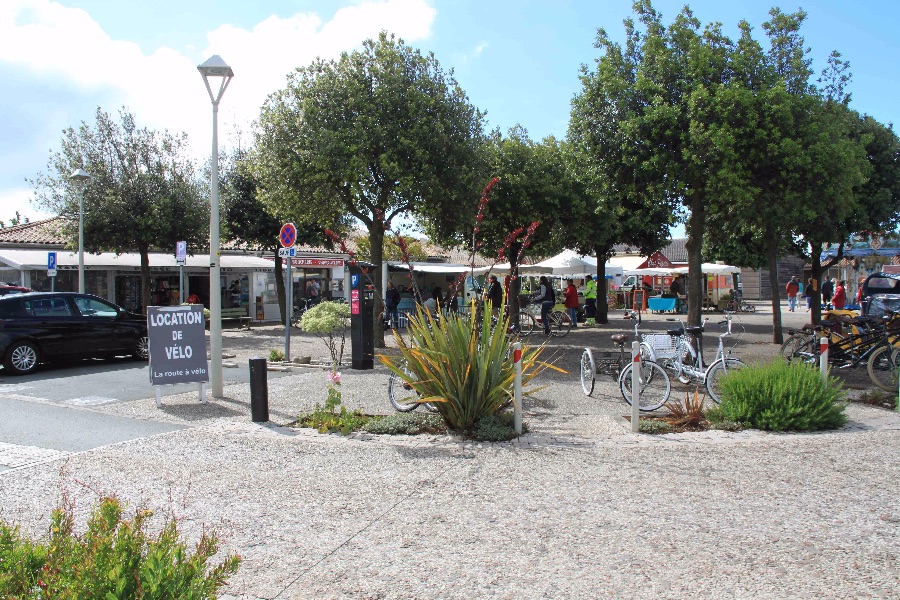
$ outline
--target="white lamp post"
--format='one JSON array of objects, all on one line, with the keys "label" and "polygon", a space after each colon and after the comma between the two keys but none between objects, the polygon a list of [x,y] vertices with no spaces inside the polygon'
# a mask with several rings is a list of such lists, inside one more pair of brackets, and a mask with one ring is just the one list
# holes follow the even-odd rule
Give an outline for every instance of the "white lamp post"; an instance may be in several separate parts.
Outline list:
[{"label": "white lamp post", "polygon": [[[211,393],[213,397],[223,397],[222,358],[220,256],[219,244],[220,240],[219,217],[217,116],[219,103],[227,87],[234,75],[233,71],[220,56],[214,55],[198,67],[207,89],[213,108],[212,159],[210,209],[210,355],[210,375]],[[220,78],[218,92],[214,93],[209,81],[211,77]]]},{"label": "white lamp post", "polygon": [[87,183],[91,178],[90,174],[80,168],[74,171],[68,178],[72,181],[78,193],[79,203],[79,235],[78,258],[78,292],[84,295],[85,291],[84,260],[84,214],[83,208],[84,190]]}]

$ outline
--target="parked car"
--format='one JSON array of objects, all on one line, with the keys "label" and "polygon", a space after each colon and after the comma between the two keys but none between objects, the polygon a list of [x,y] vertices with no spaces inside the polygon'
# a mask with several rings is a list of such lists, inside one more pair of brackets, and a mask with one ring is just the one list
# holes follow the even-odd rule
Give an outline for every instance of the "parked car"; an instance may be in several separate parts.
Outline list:
[{"label": "parked car", "polygon": [[59,358],[107,358],[129,354],[138,360],[148,360],[148,338],[146,317],[129,312],[114,304],[93,295],[64,292],[30,292],[0,297],[0,354],[7,373],[24,374],[32,372],[40,363]]},{"label": "parked car", "polygon": [[0,283],[0,296],[4,296],[12,294],[19,294],[33,291],[30,288],[19,286],[12,284],[4,283]]},{"label": "parked car", "polygon": [[885,315],[885,308],[895,312],[900,311],[900,274],[886,273],[872,273],[865,281],[863,285],[861,305],[861,315],[877,317]]}]

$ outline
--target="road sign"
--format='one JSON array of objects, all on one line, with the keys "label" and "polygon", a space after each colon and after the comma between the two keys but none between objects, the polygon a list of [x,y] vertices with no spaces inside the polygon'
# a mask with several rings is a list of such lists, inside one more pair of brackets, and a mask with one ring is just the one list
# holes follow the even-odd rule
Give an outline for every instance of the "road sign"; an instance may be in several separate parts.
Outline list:
[{"label": "road sign", "polygon": [[56,277],[57,275],[57,269],[48,269],[48,277]]},{"label": "road sign", "polygon": [[281,245],[285,248],[289,248],[295,245],[297,234],[296,226],[292,223],[285,223],[282,227],[279,234],[279,238]]},{"label": "road sign", "polygon": [[48,271],[51,270],[55,271],[57,266],[57,252],[48,252],[48,261],[47,265]]},{"label": "road sign", "polygon": [[176,241],[176,260],[178,264],[183,265],[186,260],[186,250],[187,248],[186,241]]},{"label": "road sign", "polygon": [[282,248],[278,249],[278,256],[282,258],[290,258],[296,256],[296,249],[292,247],[290,248]]}]

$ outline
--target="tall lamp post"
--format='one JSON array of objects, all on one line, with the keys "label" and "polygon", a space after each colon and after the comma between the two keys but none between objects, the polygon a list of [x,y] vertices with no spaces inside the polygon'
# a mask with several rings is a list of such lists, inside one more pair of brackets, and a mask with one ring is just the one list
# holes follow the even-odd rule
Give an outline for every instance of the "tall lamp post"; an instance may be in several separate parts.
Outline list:
[{"label": "tall lamp post", "polygon": [[[197,67],[202,76],[212,104],[213,121],[212,138],[212,156],[210,208],[210,352],[211,359],[210,370],[211,393],[214,398],[224,396],[222,370],[221,291],[219,210],[217,116],[219,103],[227,87],[234,75],[233,71],[220,56],[215,55]],[[215,94],[210,83],[211,77],[220,79],[218,90]]]},{"label": "tall lamp post", "polygon": [[74,171],[68,178],[72,181],[78,193],[79,205],[79,228],[78,257],[78,292],[84,295],[85,291],[84,258],[84,212],[83,207],[84,193],[84,189],[87,183],[91,179],[91,175],[84,170],[80,168]]}]

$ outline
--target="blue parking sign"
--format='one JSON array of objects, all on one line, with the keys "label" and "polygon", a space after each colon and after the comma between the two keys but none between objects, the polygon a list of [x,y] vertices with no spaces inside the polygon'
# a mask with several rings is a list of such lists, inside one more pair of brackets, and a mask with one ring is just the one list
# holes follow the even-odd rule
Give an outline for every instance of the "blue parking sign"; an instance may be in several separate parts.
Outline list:
[{"label": "blue parking sign", "polygon": [[48,252],[48,261],[47,265],[48,270],[55,270],[57,266],[57,252]]}]

